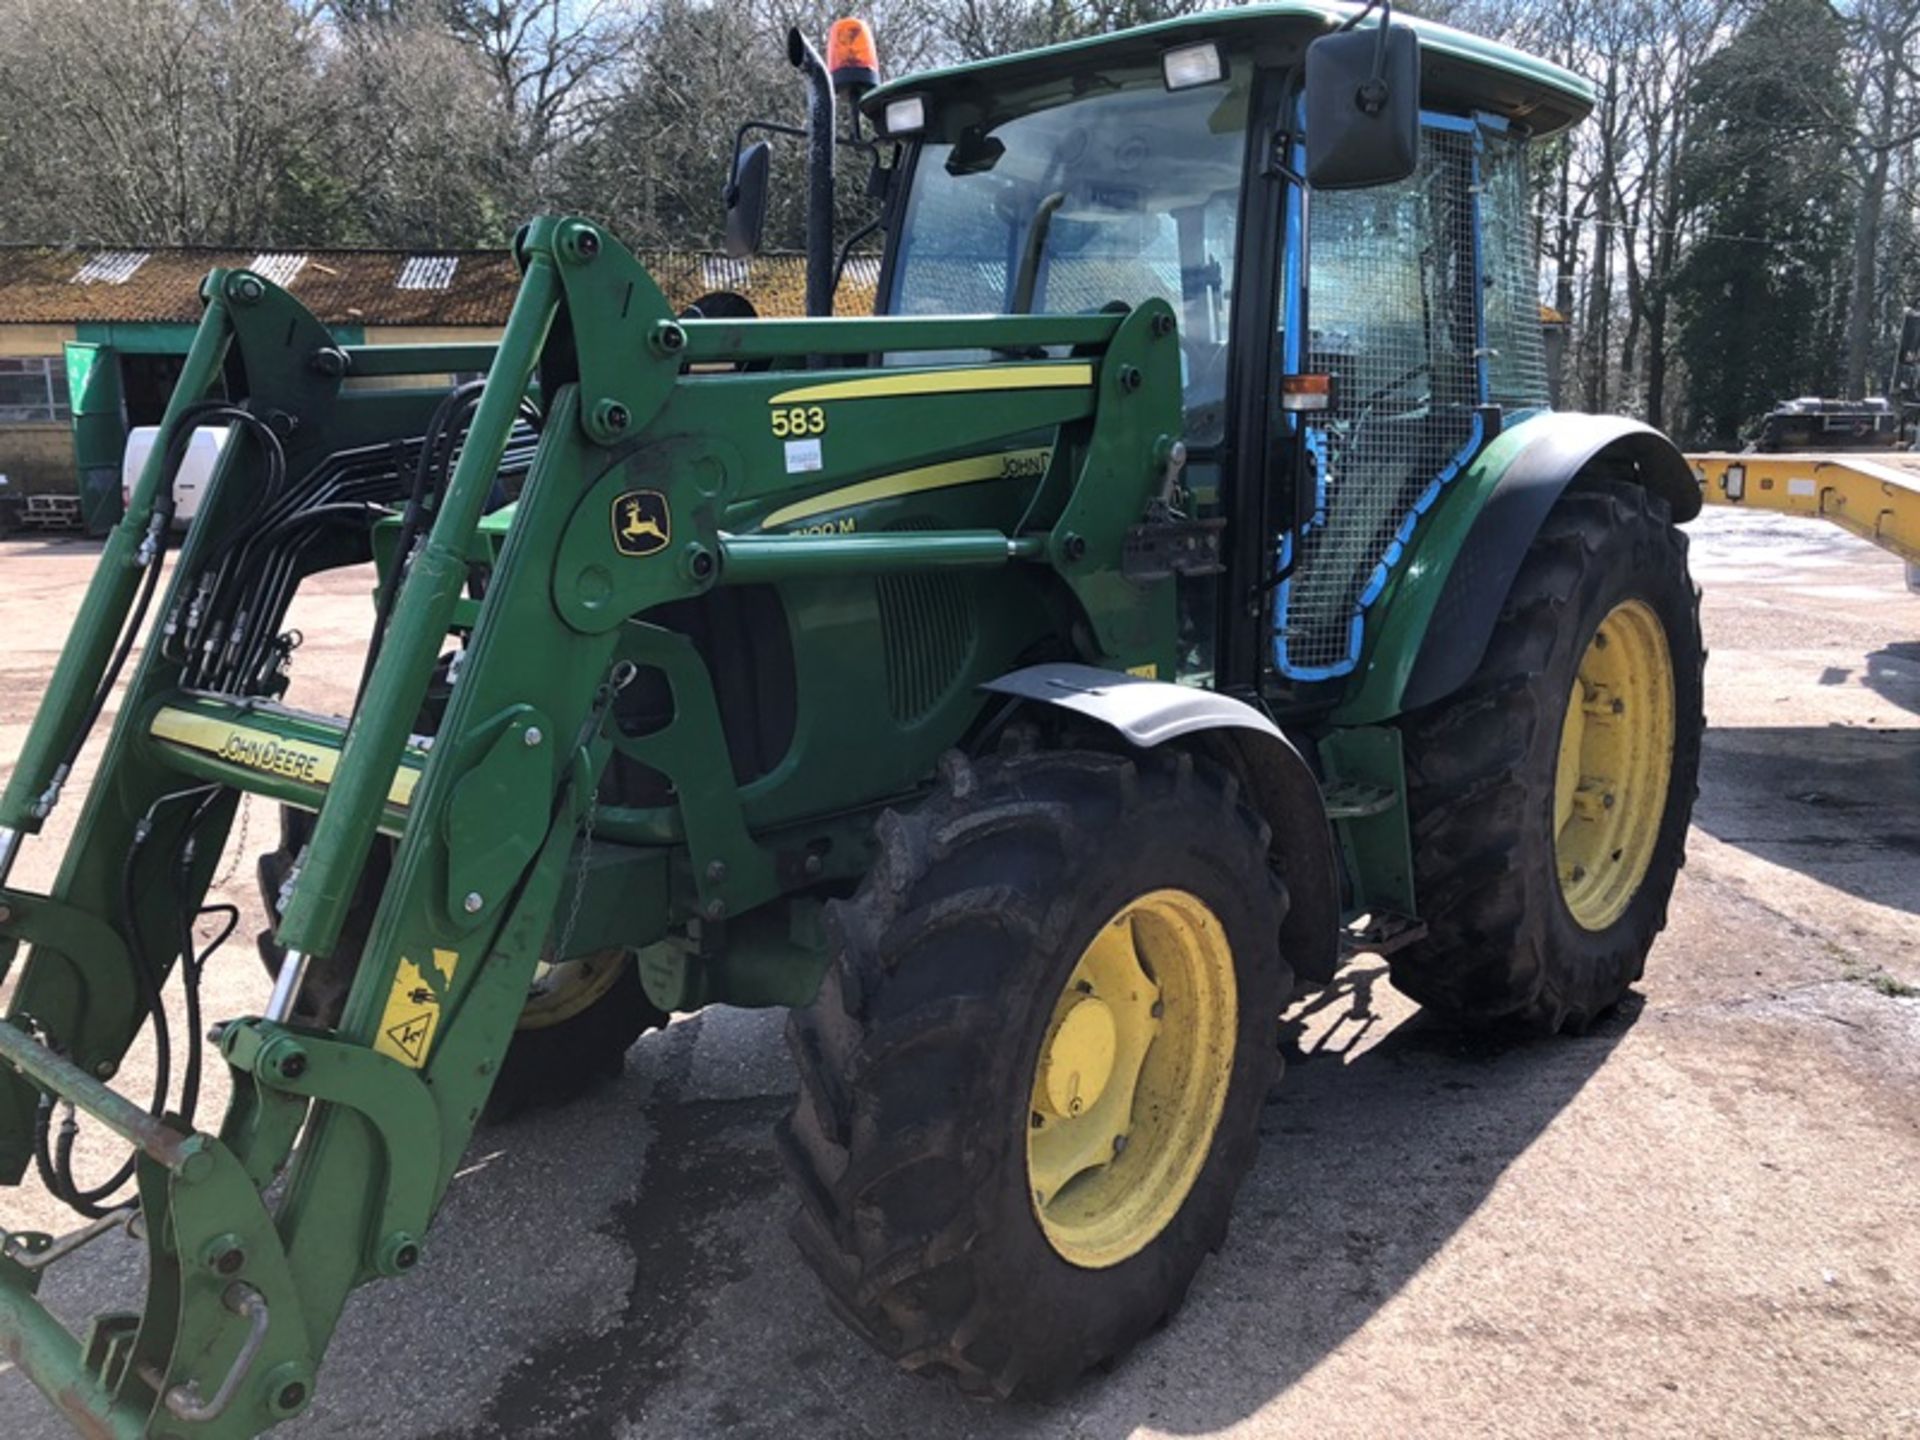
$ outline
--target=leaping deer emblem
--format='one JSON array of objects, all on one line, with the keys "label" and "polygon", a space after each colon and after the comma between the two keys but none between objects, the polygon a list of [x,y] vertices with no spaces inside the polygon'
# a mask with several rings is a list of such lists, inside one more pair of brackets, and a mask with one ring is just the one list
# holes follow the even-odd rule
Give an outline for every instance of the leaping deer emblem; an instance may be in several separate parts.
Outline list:
[{"label": "leaping deer emblem", "polygon": [[[665,523],[666,509],[664,497],[655,492],[636,492],[620,497],[616,504],[617,523],[615,531],[617,544],[622,553],[637,556],[651,554],[665,547],[669,542],[669,534]],[[656,501],[656,507],[649,507],[643,502],[646,496]],[[656,513],[648,514],[649,508],[655,509]]]}]

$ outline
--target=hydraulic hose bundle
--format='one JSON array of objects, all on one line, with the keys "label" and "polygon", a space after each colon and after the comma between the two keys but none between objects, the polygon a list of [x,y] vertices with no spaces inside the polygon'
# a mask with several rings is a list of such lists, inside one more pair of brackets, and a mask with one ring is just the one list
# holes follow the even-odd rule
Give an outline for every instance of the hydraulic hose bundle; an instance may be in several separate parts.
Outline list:
[{"label": "hydraulic hose bundle", "polygon": [[[65,781],[125,667],[159,586],[175,510],[174,481],[196,426],[225,423],[260,448],[262,464],[252,502],[231,510],[218,534],[196,550],[208,559],[179,588],[174,610],[161,630],[162,655],[182,668],[183,687],[230,696],[274,696],[284,690],[286,663],[299,638],[279,630],[295,590],[307,572],[338,559],[320,552],[331,543],[366,546],[374,525],[404,501],[393,574],[383,592],[365,668],[370,673],[408,563],[449,481],[485,382],[457,386],[439,403],[423,436],[328,454],[304,475],[290,482],[280,433],[248,409],[218,400],[185,409],[167,440],[153,516],[136,560],[145,570],[128,620],[55,780]],[[160,796],[139,821],[121,868],[119,918],[142,1006],[154,1030],[154,1075],[149,1112],[158,1118],[171,1113],[191,1129],[200,1099],[204,1043],[199,984],[205,963],[236,929],[240,914],[232,904],[195,905],[192,873],[203,831],[230,792],[225,785],[201,785]],[[137,1162],[131,1155],[104,1181],[84,1186],[73,1173],[78,1123],[70,1104],[55,1126],[55,1100],[43,1094],[35,1119],[34,1167],[49,1192],[89,1219],[102,1219],[127,1203],[113,1198],[132,1180]],[[141,925],[140,894],[163,874],[174,902],[169,926],[172,955],[159,956]],[[180,964],[186,1031],[177,1106],[172,1109],[177,1039],[164,1000],[165,982],[176,958]],[[525,470],[531,461],[540,413],[528,402],[501,467],[503,475]],[[147,859],[164,811],[175,805],[191,806],[162,872]],[[223,917],[219,933],[202,946],[194,928],[208,914]]]},{"label": "hydraulic hose bundle", "polygon": [[[280,628],[299,581],[314,568],[338,562],[329,547],[362,545],[376,523],[405,501],[398,552],[403,562],[444,487],[481,386],[477,381],[449,392],[423,437],[332,452],[297,480],[287,480],[284,451],[276,432],[246,411],[223,406],[200,418],[233,420],[263,447],[268,464],[254,504],[232,517],[215,542],[201,548],[210,560],[179,589],[180,598],[162,633],[166,656],[183,666],[183,687],[229,696],[275,696],[285,689],[285,666],[299,637]],[[533,435],[528,427],[503,462],[503,472],[530,464]],[[392,600],[384,598],[367,662],[370,668]]]}]

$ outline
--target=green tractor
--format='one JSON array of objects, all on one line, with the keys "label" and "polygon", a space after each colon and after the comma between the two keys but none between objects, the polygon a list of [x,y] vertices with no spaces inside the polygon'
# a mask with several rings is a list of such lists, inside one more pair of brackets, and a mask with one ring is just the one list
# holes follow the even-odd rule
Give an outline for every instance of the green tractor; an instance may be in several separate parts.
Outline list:
[{"label": "green tractor", "polygon": [[[345,347],[261,275],[217,270],[163,437],[104,553],[0,805],[0,876],[48,817],[137,640],[144,640],[50,894],[0,887],[0,976],[22,955],[0,1047],[0,1179],[34,1174],[88,1218],[71,1235],[7,1234],[0,1255],[0,1347],[89,1435],[248,1436],[303,1411],[349,1291],[409,1271],[480,1116],[582,1090],[670,1014],[713,1004],[788,1007],[799,1095],[777,1138],[796,1181],[798,1244],[847,1322],[902,1365],[980,1395],[1046,1394],[1118,1356],[1173,1311],[1225,1229],[1277,1068],[1276,1019],[1300,989],[1329,984],[1345,950],[1384,952],[1403,991],[1458,1022],[1578,1030],[1622,998],[1664,922],[1697,786],[1703,651],[1682,534],[1701,497],[1679,453],[1639,423],[1548,411],[1526,184],[1529,144],[1578,121],[1592,97],[1575,75],[1460,32],[1307,0],[1217,12],[877,86],[858,44],[832,70],[798,38],[792,52],[813,87],[809,318],[676,317],[631,254],[594,222],[542,218],[515,239],[524,281],[498,346]],[[262,860],[274,986],[261,1015],[201,1016],[195,927],[243,792],[285,806],[283,844]],[[285,702],[300,659],[286,606],[309,576],[373,558],[381,577],[352,715],[309,714]],[[879,316],[831,319],[834,149],[872,156],[885,240]],[[35,1294],[50,1264],[118,1230],[145,1244],[146,1306],[69,1333]],[[170,567],[170,476],[196,423],[235,432]],[[84,1184],[72,1164],[77,1121],[111,1129],[132,1151],[120,1175]],[[757,145],[740,153],[729,230],[750,247],[768,170]],[[134,1035],[152,1025],[161,1061],[151,1099],[109,1087]],[[233,1096],[217,1127],[195,1117],[207,1027]],[[169,1035],[165,991],[178,984],[189,1022]]]}]

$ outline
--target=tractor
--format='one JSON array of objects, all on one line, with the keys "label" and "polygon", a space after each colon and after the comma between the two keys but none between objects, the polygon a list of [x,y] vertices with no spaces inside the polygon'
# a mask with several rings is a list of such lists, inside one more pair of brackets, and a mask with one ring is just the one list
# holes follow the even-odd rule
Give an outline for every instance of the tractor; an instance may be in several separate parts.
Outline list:
[{"label": "tractor", "polygon": [[[0,975],[17,970],[0,1051],[0,1180],[38,1179],[86,1219],[70,1234],[7,1233],[0,1255],[0,1347],[85,1434],[246,1437],[309,1409],[326,1344],[354,1287],[411,1272],[476,1124],[588,1089],[648,1030],[709,1004],[787,1008],[798,1095],[775,1140],[793,1175],[797,1246],[847,1323],[901,1365],[981,1397],[1049,1396],[1116,1358],[1172,1313],[1223,1236],[1278,1066],[1277,1017],[1354,952],[1380,953],[1409,997],[1460,1024],[1579,1031],[1641,977],[1682,860],[1701,747],[1703,650],[1682,532],[1701,494],[1670,441],[1636,421],[1548,409],[1527,186],[1529,146],[1579,121],[1593,93],[1568,71],[1456,30],[1322,0],[1280,0],[881,83],[862,31],[836,32],[832,63],[791,37],[807,88],[809,315],[758,319],[729,304],[682,316],[605,226],[575,216],[535,219],[513,241],[523,280],[498,345],[342,346],[287,292],[248,270],[218,270],[160,438],[104,551],[0,802]],[[259,1015],[201,1015],[196,929],[243,794],[280,806],[280,844],[260,859],[272,994]],[[286,608],[311,576],[371,561],[379,577],[351,713],[311,714],[286,699],[302,659]],[[76,1336],[37,1297],[47,1269],[98,1237],[125,1233],[145,1247],[145,1310],[99,1314]],[[867,156],[884,255],[877,315],[834,318],[834,160]],[[122,698],[50,892],[5,888],[7,869],[59,804],[115,686]],[[767,140],[736,147],[727,228],[737,250],[756,242],[770,174]],[[171,476],[200,425],[230,432],[190,527],[175,536]],[[126,1143],[118,1174],[77,1176],[73,1133],[84,1121]],[[146,1026],[160,1059],[151,1096],[109,1083]],[[195,1114],[205,1065],[229,1070],[233,1097],[216,1125]]]}]

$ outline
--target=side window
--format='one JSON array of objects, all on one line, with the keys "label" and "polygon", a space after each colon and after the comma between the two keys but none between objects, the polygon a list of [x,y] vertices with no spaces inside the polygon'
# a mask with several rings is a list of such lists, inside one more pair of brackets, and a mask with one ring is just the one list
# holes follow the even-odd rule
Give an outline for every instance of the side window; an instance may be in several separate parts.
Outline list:
[{"label": "side window", "polygon": [[1528,205],[1526,142],[1511,133],[1488,130],[1482,137],[1481,245],[1490,401],[1509,411],[1544,408],[1549,402],[1541,318],[1539,270]]},{"label": "side window", "polygon": [[1474,136],[1465,130],[1429,127],[1423,132],[1420,167],[1407,181],[1375,188],[1315,193],[1311,204],[1305,369],[1333,375],[1333,405],[1310,423],[1306,442],[1314,473],[1298,482],[1315,486],[1315,518],[1300,537],[1296,569],[1283,589],[1275,658],[1283,673],[1305,680],[1343,674],[1356,660],[1370,586],[1406,515],[1426,488],[1453,465],[1475,436],[1479,384],[1474,307],[1473,202]]}]

